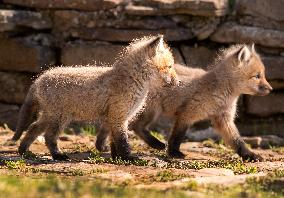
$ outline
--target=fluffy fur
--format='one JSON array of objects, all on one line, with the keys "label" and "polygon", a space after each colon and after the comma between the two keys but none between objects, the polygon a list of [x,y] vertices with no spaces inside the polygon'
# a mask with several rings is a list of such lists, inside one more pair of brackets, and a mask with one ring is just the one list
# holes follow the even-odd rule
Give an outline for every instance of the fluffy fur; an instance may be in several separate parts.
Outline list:
[{"label": "fluffy fur", "polygon": [[236,45],[222,51],[215,63],[208,72],[201,70],[192,70],[187,73],[182,70],[176,69],[178,76],[181,72],[187,75],[180,75],[181,83],[179,87],[172,88],[168,87],[161,89],[156,93],[150,94],[147,100],[145,111],[140,115],[136,121],[131,124],[131,128],[152,147],[158,149],[165,149],[165,144],[161,142],[150,134],[147,127],[158,118],[162,114],[175,121],[175,123],[168,141],[168,155],[172,157],[183,158],[184,154],[179,149],[187,128],[196,122],[202,120],[209,119],[212,123],[215,129],[225,141],[229,145],[245,160],[262,160],[261,156],[254,153],[248,148],[240,136],[237,128],[234,123],[237,100],[241,94],[260,95],[262,96],[268,94],[272,89],[265,77],[265,68],[259,56],[254,50],[254,46],[240,45]]},{"label": "fluffy fur", "polygon": [[149,91],[154,90],[165,82],[176,85],[178,81],[176,77],[176,73],[172,67],[173,63],[173,57],[171,52],[164,42],[162,37],[147,37],[134,41],[124,50],[112,68],[84,67],[61,67],[48,70],[38,77],[32,85],[25,102],[21,109],[17,129],[13,139],[14,141],[18,140],[25,129],[25,124],[26,120],[34,110],[38,113],[37,120],[30,124],[26,134],[19,147],[19,153],[22,155],[27,151],[32,143],[43,131],[48,149],[54,159],[63,160],[67,159],[67,156],[61,153],[57,144],[57,140],[60,132],[72,121],[96,122],[100,124],[102,131],[109,131],[111,138],[111,153],[113,157],[120,157],[127,160],[130,156],[130,148],[126,132],[129,120],[131,120],[142,107]]}]

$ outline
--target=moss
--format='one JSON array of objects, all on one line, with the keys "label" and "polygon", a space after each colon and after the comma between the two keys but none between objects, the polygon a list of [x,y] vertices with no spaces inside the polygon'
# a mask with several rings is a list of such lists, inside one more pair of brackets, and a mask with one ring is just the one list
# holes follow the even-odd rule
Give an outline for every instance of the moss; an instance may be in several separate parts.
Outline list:
[{"label": "moss", "polygon": [[269,192],[273,194],[277,193],[278,194],[282,194],[280,195],[284,196],[284,187],[283,189],[284,181],[284,170],[276,170],[266,175],[268,176],[260,177],[256,177],[248,178],[247,180],[247,184],[251,190],[252,189],[254,192],[258,192],[262,191],[265,192]]},{"label": "moss", "polygon": [[120,158],[114,158],[116,159],[110,158],[105,158],[101,156],[100,155],[98,151],[94,150],[93,152],[92,150],[91,157],[88,159],[92,162],[91,163],[99,164],[102,163],[106,163],[118,165],[130,165],[143,166],[147,166],[149,162],[148,160],[140,159],[128,160],[124,160]]},{"label": "moss", "polygon": [[218,160],[198,161],[193,161],[187,162],[173,161],[167,164],[167,168],[189,169],[195,169],[197,170],[205,168],[224,168],[232,170],[236,174],[249,174],[258,172],[257,168],[252,166],[246,166],[241,160],[237,159],[233,159],[229,160]]},{"label": "moss", "polygon": [[59,178],[54,177],[42,178],[28,178],[24,177],[22,178],[2,176],[0,179],[0,191],[1,197],[13,197],[17,195],[16,197],[27,197],[27,194],[30,198],[37,197],[100,197],[104,198],[127,197],[135,197],[140,198],[144,197],[151,198],[162,198],[167,197],[171,198],[178,197],[186,197],[186,193],[180,190],[160,191],[152,189],[140,189],[125,187],[125,185],[120,186],[116,186],[103,181],[90,180],[81,178],[77,179]]},{"label": "moss", "polygon": [[6,160],[5,159],[4,164],[8,169],[24,169],[26,166],[26,164],[24,160],[12,161]]},{"label": "moss", "polygon": [[159,171],[156,175],[154,179],[156,181],[160,182],[164,182],[176,180],[181,179],[187,176],[184,174],[180,174],[178,175],[173,173],[172,171],[168,170],[161,170],[163,171]]}]

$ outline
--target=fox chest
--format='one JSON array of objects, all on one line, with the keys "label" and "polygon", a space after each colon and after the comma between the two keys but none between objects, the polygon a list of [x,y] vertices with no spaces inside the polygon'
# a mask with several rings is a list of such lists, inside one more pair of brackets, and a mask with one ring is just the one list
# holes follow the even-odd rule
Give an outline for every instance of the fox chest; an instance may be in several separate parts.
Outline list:
[{"label": "fox chest", "polygon": [[133,98],[132,102],[129,103],[128,110],[128,119],[132,119],[137,113],[143,109],[146,102],[147,94],[148,93],[143,93],[143,96],[141,97],[133,97]]}]

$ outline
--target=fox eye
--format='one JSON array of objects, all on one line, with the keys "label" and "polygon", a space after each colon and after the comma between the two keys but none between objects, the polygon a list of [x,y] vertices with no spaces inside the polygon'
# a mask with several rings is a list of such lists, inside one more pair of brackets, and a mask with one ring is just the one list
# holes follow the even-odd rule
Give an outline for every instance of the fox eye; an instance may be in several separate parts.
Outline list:
[{"label": "fox eye", "polygon": [[170,65],[166,66],[170,69],[172,68],[172,65]]},{"label": "fox eye", "polygon": [[254,77],[254,78],[259,79],[260,79],[260,73],[257,73]]}]

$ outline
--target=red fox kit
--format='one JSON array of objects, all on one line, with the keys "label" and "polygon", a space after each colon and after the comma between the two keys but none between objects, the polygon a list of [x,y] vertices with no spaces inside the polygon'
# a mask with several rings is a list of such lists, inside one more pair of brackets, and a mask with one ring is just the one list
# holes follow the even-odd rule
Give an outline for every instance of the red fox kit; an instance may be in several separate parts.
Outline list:
[{"label": "red fox kit", "polygon": [[263,96],[268,94],[272,89],[265,77],[265,68],[259,56],[254,50],[254,46],[240,45],[235,45],[222,52],[213,68],[207,72],[201,71],[193,78],[191,73],[188,81],[182,79],[180,86],[171,88],[170,87],[159,89],[158,93],[150,94],[147,100],[145,109],[131,125],[131,128],[152,147],[158,149],[164,149],[166,145],[151,135],[147,127],[150,123],[154,121],[162,114],[175,121],[174,126],[168,141],[168,155],[172,157],[183,158],[184,154],[179,149],[187,128],[191,125],[198,121],[208,119],[212,122],[214,128],[227,143],[245,160],[262,160],[262,157],[252,152],[246,145],[240,136],[237,128],[234,123],[236,111],[236,105],[238,98],[241,94],[246,94]]},{"label": "red fox kit", "polygon": [[36,121],[29,125],[26,134],[19,147],[19,153],[22,155],[27,151],[34,140],[42,133],[44,133],[46,144],[53,158],[59,160],[64,160],[68,158],[66,155],[62,154],[58,147],[57,142],[59,132],[65,128],[71,121],[84,121],[100,123],[101,127],[110,133],[111,137],[111,153],[113,157],[120,157],[127,160],[130,156],[130,148],[126,131],[127,131],[128,121],[131,120],[142,107],[149,91],[152,91],[163,84],[165,82],[173,84],[177,84],[178,82],[175,71],[172,67],[174,62],[172,54],[169,48],[165,44],[162,36],[156,37],[148,37],[132,42],[125,50],[112,68],[84,67],[61,67],[48,70],[38,77],[33,84],[21,109],[17,128],[14,136],[12,140],[17,141],[25,129],[25,124],[33,111],[37,111],[38,115]]}]

